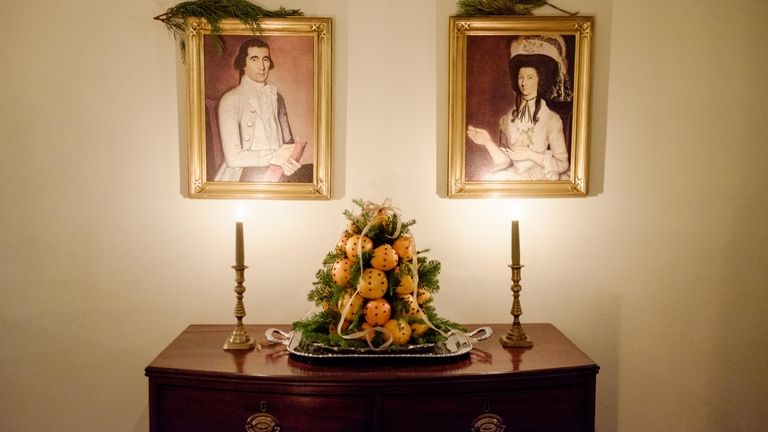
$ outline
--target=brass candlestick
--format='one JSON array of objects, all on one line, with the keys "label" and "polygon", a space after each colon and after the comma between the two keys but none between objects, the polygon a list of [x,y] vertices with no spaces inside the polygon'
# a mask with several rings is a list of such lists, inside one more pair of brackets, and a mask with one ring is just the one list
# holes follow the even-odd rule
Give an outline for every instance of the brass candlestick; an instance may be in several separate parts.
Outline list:
[{"label": "brass candlestick", "polygon": [[243,294],[246,290],[243,284],[245,280],[244,273],[247,266],[240,264],[231,267],[235,270],[236,275],[235,279],[236,283],[234,290],[236,294],[236,303],[234,311],[234,315],[238,321],[235,328],[223,347],[224,350],[248,350],[256,348],[260,350],[261,346],[253,340],[246,330],[242,321],[246,314],[243,301]]},{"label": "brass candlestick", "polygon": [[522,310],[519,299],[522,288],[520,284],[521,276],[521,270],[523,265],[516,264],[508,265],[512,270],[512,279],[513,303],[511,313],[514,317],[512,326],[505,336],[500,337],[501,344],[506,347],[525,348],[529,348],[533,346],[533,342],[527,337],[523,329],[519,318],[522,314]]}]

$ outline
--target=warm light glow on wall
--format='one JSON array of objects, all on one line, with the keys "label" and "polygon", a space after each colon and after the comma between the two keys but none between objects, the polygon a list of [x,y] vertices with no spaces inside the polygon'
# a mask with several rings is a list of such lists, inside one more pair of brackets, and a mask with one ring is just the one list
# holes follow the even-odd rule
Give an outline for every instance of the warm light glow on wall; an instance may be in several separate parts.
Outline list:
[{"label": "warm light glow on wall", "polygon": [[520,199],[500,198],[493,198],[488,200],[490,206],[489,211],[499,215],[504,215],[506,220],[507,219],[521,220],[524,215],[524,204]]}]

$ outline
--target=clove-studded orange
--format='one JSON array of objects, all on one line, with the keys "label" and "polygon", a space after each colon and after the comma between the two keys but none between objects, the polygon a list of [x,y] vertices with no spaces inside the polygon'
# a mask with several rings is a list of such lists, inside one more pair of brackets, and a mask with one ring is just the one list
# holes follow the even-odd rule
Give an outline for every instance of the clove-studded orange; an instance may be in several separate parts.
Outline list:
[{"label": "clove-studded orange", "polygon": [[392,344],[400,346],[407,344],[410,339],[411,335],[411,328],[405,320],[401,319],[392,319],[385,323],[383,327],[391,334],[393,339]]},{"label": "clove-studded orange", "polygon": [[367,302],[364,308],[364,314],[366,322],[373,326],[382,326],[390,320],[392,312],[392,309],[389,303],[383,298],[378,298]]},{"label": "clove-studded orange", "polygon": [[355,259],[358,255],[358,244],[361,244],[360,248],[363,253],[370,252],[373,248],[373,242],[369,237],[356,234],[350,237],[346,242],[345,246],[345,250],[347,257],[351,259]]},{"label": "clove-studded orange", "polygon": [[402,261],[411,261],[415,253],[415,243],[412,237],[408,235],[402,235],[396,239],[393,244],[394,249]]},{"label": "clove-studded orange", "polygon": [[352,266],[354,261],[346,257],[342,257],[335,261],[332,267],[331,271],[332,277],[335,283],[341,287],[345,287],[348,283],[350,279],[351,275]]},{"label": "clove-studded orange", "polygon": [[364,299],[358,294],[350,292],[346,292],[339,302],[338,309],[339,311],[343,312],[348,303],[349,306],[343,319],[351,321],[354,320],[362,308],[363,306]]},{"label": "clove-studded orange", "polygon": [[372,253],[370,262],[371,266],[379,270],[386,271],[394,269],[398,263],[398,256],[393,247],[388,244],[384,244],[375,248]]},{"label": "clove-studded orange", "polygon": [[361,296],[367,299],[374,299],[383,297],[386,293],[388,289],[388,282],[386,273],[380,270],[373,268],[368,268],[363,271],[358,283],[358,289]]}]

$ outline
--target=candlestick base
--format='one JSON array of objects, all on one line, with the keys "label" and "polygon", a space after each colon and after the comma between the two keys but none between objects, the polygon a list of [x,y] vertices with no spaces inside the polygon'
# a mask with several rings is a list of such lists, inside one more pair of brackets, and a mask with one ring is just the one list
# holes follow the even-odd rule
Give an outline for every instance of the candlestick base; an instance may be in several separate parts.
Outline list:
[{"label": "candlestick base", "polygon": [[235,328],[229,338],[223,346],[223,350],[252,350],[258,346],[259,350],[261,349],[260,345],[254,341],[252,337],[247,332],[242,324],[238,324]]},{"label": "candlestick base", "polygon": [[533,342],[529,340],[522,327],[518,322],[517,325],[513,325],[510,329],[505,335],[500,338],[500,342],[502,346],[508,347],[519,348],[529,348],[533,346]]},{"label": "candlestick base", "polygon": [[234,311],[234,315],[237,321],[235,328],[230,336],[223,346],[223,350],[250,350],[255,348],[261,351],[261,346],[253,340],[253,339],[247,332],[243,324],[243,319],[246,315],[243,299],[243,295],[246,289],[243,283],[245,281],[244,272],[248,267],[242,264],[237,264],[231,267],[235,270],[236,278],[235,276],[236,285],[234,289],[236,296],[236,303]]},{"label": "candlestick base", "polygon": [[523,329],[519,318],[522,314],[522,310],[519,298],[522,288],[520,284],[521,276],[521,270],[524,265],[513,264],[509,266],[512,270],[512,279],[513,303],[511,313],[513,316],[513,324],[508,333],[500,338],[500,342],[502,346],[516,348],[529,348],[533,346],[533,342],[528,338]]}]

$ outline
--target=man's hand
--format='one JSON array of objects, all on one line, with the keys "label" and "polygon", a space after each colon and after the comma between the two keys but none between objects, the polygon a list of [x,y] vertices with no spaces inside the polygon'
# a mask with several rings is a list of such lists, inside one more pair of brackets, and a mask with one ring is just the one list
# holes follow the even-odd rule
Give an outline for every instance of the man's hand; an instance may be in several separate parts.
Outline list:
[{"label": "man's hand", "polygon": [[301,166],[302,165],[292,159],[287,159],[284,163],[280,165],[283,170],[283,174],[286,176],[290,176],[296,172]]},{"label": "man's hand", "polygon": [[275,154],[270,161],[270,164],[275,165],[281,166],[290,158],[295,146],[294,144],[285,144],[280,146],[277,150]]}]

